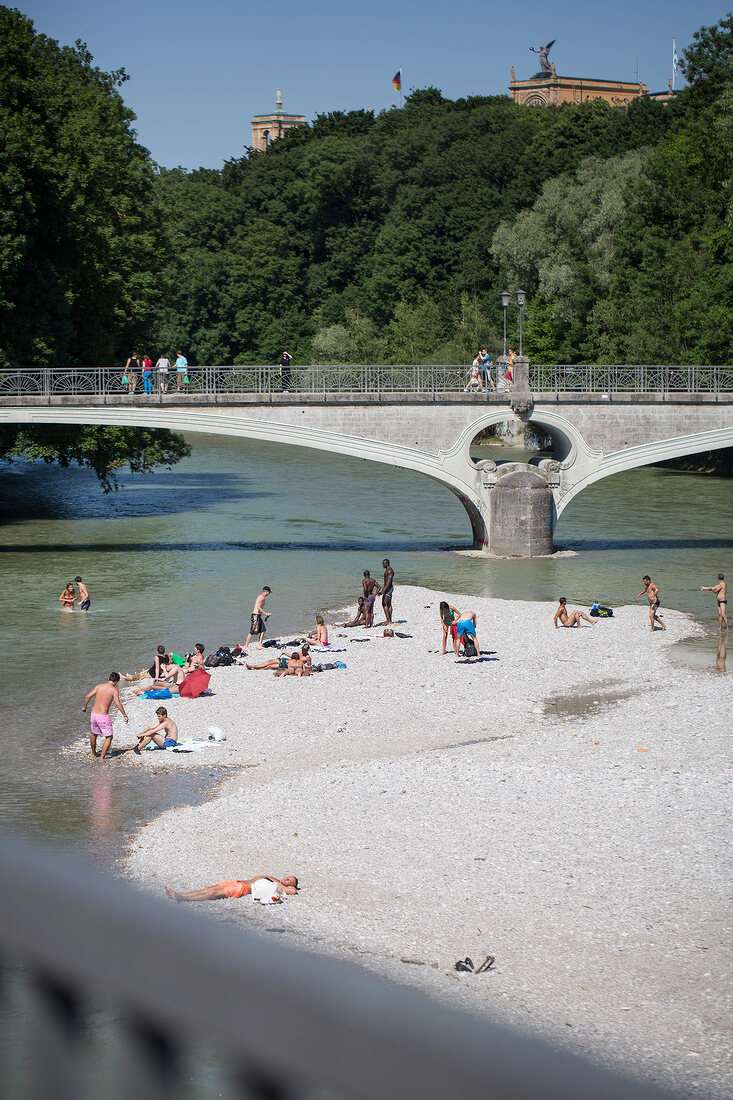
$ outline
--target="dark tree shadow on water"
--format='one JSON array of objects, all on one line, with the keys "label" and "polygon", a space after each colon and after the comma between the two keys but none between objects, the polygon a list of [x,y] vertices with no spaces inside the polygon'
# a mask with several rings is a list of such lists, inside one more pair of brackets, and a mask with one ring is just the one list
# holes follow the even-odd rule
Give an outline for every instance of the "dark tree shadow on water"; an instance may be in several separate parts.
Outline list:
[{"label": "dark tree shadow on water", "polygon": [[[206,542],[200,541],[180,542],[96,543],[92,546],[83,543],[60,545],[56,543],[8,544],[0,545],[0,554],[67,553],[119,553],[222,552],[258,551],[277,552],[347,552],[384,553],[386,539],[371,542],[357,541],[290,542],[268,541],[236,542]],[[442,543],[415,542],[409,541],[399,542],[390,538],[388,548],[391,554],[411,552],[441,553],[443,549]]]},{"label": "dark tree shadow on water", "polygon": [[733,548],[733,538],[711,538],[682,538],[608,539],[604,538],[592,539],[564,539],[555,546],[555,551],[568,550],[580,552],[584,551],[637,550],[647,550],[654,551],[676,549],[690,550],[725,548]]}]

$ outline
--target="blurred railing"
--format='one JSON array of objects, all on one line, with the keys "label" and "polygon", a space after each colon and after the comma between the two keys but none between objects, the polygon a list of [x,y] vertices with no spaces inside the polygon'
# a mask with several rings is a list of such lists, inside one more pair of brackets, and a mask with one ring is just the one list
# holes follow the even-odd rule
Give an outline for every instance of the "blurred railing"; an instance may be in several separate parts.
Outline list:
[{"label": "blurred railing", "polygon": [[[3,1026],[0,1030],[0,1077],[5,1095],[44,1100],[74,1100],[82,1096],[143,1100],[226,1095],[251,1100],[453,1100],[662,1100],[662,1094],[634,1081],[619,1078],[540,1043],[449,1010],[350,967],[262,938],[240,925],[235,929],[140,894],[114,879],[82,869],[8,838],[0,838],[0,949]],[[206,1067],[226,1088],[190,1086]],[[460,978],[490,985],[492,974]],[[268,914],[268,925],[277,924],[277,914]]]},{"label": "blurred railing", "polygon": [[[171,371],[164,384],[155,371],[146,387],[141,374],[136,377],[134,397],[160,399],[180,392],[205,397],[233,394],[275,395],[284,391],[293,394],[429,394],[462,392],[467,386],[468,372],[466,367],[442,365],[385,366],[364,365],[360,366],[314,366],[292,367],[289,378],[284,381],[277,367],[255,366],[192,366],[179,389],[176,373]],[[674,393],[712,394],[733,392],[733,366],[548,366],[531,364],[530,369],[530,389],[537,393],[636,393],[665,394]],[[0,398],[80,396],[112,401],[129,396],[130,382],[123,384],[120,368],[69,368],[0,370]],[[498,381],[495,366],[491,376],[501,391],[505,386],[501,365]]]}]

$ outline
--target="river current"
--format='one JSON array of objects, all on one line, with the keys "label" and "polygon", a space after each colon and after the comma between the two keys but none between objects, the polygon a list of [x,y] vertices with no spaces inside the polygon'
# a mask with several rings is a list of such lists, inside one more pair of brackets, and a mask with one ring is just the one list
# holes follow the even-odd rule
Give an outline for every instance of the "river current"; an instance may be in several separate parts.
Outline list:
[{"label": "river current", "polygon": [[[201,798],[215,775],[204,768],[192,776],[121,768],[62,752],[88,730],[88,717],[79,713],[85,693],[112,670],[135,671],[150,663],[159,642],[182,653],[201,640],[208,650],[245,640],[253,600],[265,583],[272,587],[270,634],[284,634],[312,623],[314,612],[356,602],[363,568],[381,578],[381,560],[389,556],[396,573],[395,616],[400,618],[399,584],[416,583],[439,590],[512,599],[551,600],[562,594],[581,608],[596,600],[613,605],[632,602],[646,572],[659,583],[663,605],[694,613],[706,630],[700,641],[679,647],[680,658],[715,669],[717,624],[714,598],[698,588],[730,570],[733,545],[733,493],[726,479],[648,468],[618,475],[592,486],[573,501],[558,523],[556,545],[575,554],[536,561],[486,561],[453,553],[449,548],[470,547],[470,525],[462,506],[450,492],[420,475],[336,456],[196,434],[193,455],[171,470],[144,477],[122,473],[120,492],[105,496],[89,471],[20,464],[0,467],[1,508],[0,582],[6,594],[4,641],[8,668],[1,691],[3,782],[0,791],[0,817],[5,825],[110,866],[122,855],[132,828],[171,805]],[[57,595],[79,573],[93,595],[90,614],[62,612]],[[646,625],[646,602],[639,601],[639,629]],[[487,622],[480,635],[499,648]]]}]

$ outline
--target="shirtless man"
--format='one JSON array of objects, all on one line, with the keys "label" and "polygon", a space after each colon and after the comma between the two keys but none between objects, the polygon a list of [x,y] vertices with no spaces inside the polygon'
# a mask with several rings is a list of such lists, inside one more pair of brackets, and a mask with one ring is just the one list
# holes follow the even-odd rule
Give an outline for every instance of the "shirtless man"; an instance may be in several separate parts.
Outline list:
[{"label": "shirtless man", "polygon": [[[120,699],[117,686],[121,676],[116,672],[111,672],[107,682],[96,685],[86,696],[82,708],[82,712],[86,713],[88,702],[95,696],[95,701],[92,709],[90,743],[92,755],[104,760],[112,743],[113,733],[112,722],[108,712],[113,701],[124,718],[126,724],[129,720]],[[96,745],[98,735],[103,741],[101,752],[97,752]]]},{"label": "shirtless man", "polygon": [[727,618],[727,583],[724,578],[724,574],[720,573],[718,576],[718,583],[714,586],[700,586],[700,591],[711,591],[716,595],[720,631],[725,624],[726,631],[730,630]]},{"label": "shirtless man", "polygon": [[389,559],[383,559],[382,564],[385,570],[382,591],[382,604],[385,614],[385,620],[387,626],[392,623],[392,602],[394,575],[394,571],[390,564]]},{"label": "shirtless man", "polygon": [[166,708],[161,706],[156,711],[158,722],[147,728],[137,735],[138,741],[136,747],[125,750],[139,755],[142,749],[146,748],[152,741],[162,749],[177,747],[178,741],[178,728],[176,723],[168,716]]},{"label": "shirtless man", "polygon": [[166,885],[164,889],[170,898],[178,903],[185,901],[214,900],[225,898],[239,898],[252,894],[254,884],[264,879],[274,884],[276,890],[272,892],[274,897],[280,894],[293,895],[297,894],[298,886],[298,879],[293,874],[279,879],[272,875],[259,875],[247,880],[239,880],[225,881],[212,886],[189,892],[178,892]]},{"label": "shirtless man", "polygon": [[256,599],[251,617],[251,624],[250,631],[245,642],[244,650],[248,649],[251,641],[254,636],[259,636],[260,640],[256,648],[263,649],[262,640],[266,629],[265,620],[270,617],[270,612],[265,611],[264,607],[267,597],[271,594],[271,590],[269,586],[264,586],[263,590]]},{"label": "shirtless man", "polygon": [[371,578],[369,570],[365,570],[363,574],[364,610],[365,614],[364,626],[368,628],[373,626],[374,603],[376,596],[380,595],[382,591],[381,587],[375,579]]},{"label": "shirtless man", "polygon": [[200,668],[204,668],[204,657],[205,647],[203,643],[195,643],[194,652],[190,654],[184,668],[184,673],[188,673]]},{"label": "shirtless man", "polygon": [[363,596],[358,598],[358,603],[355,618],[349,622],[339,623],[331,622],[332,628],[350,628],[362,625],[366,626],[366,600]]},{"label": "shirtless man", "polygon": [[569,628],[576,627],[583,627],[582,619],[595,626],[595,621],[581,611],[576,610],[568,614],[565,596],[559,599],[559,606],[554,617],[554,625],[557,630],[558,625]]},{"label": "shirtless man", "polygon": [[655,632],[655,622],[658,623],[662,630],[666,629],[665,625],[656,613],[660,606],[659,589],[649,576],[647,574],[642,578],[643,582],[643,588],[639,594],[634,598],[638,600],[643,594],[647,594],[649,601],[650,632]]},{"label": "shirtless man", "polygon": [[77,576],[75,580],[79,587],[79,594],[78,598],[79,602],[79,609],[82,611],[89,611],[91,602],[89,592],[86,586],[83,582],[81,576]]}]

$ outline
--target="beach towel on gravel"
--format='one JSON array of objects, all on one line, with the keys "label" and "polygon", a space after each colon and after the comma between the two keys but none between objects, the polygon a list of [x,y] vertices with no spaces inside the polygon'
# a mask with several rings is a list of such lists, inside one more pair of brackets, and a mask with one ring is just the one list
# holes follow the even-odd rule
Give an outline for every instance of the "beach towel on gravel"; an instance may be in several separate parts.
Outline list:
[{"label": "beach towel on gravel", "polygon": [[173,698],[169,689],[167,687],[162,689],[152,689],[147,691],[140,696],[140,698],[149,699],[169,699]]},{"label": "beach towel on gravel", "polygon": [[197,669],[184,677],[179,689],[181,697],[190,698],[197,698],[208,688],[211,678],[210,674],[201,669]]},{"label": "beach towel on gravel", "polygon": [[256,879],[251,885],[250,894],[253,900],[263,904],[275,904],[279,903],[283,900],[279,895],[279,888],[277,884],[267,879]]}]

